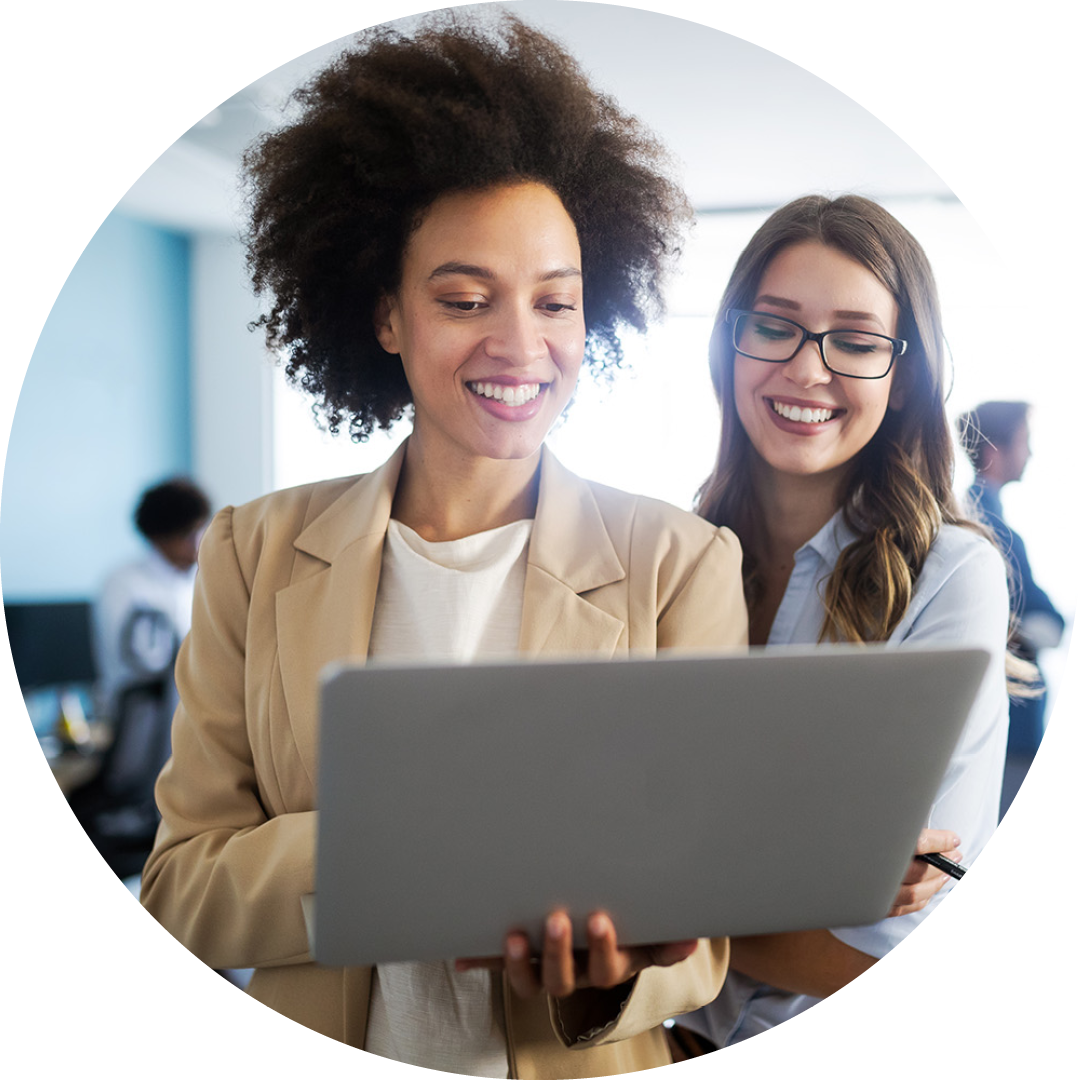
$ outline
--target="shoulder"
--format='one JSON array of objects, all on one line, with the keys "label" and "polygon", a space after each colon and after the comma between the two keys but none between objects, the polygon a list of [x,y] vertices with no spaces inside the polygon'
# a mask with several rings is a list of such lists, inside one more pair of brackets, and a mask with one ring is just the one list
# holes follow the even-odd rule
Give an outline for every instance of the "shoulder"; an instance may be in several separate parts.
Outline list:
[{"label": "shoulder", "polygon": [[249,582],[256,566],[268,556],[281,555],[292,558],[293,542],[305,528],[352,487],[362,477],[351,476],[307,484],[274,492],[238,506],[227,506],[216,513],[201,542],[199,558],[200,572],[205,572],[207,565],[216,563],[223,552],[239,564]]},{"label": "shoulder", "polygon": [[603,519],[605,527],[626,572],[626,585],[630,592],[630,609],[650,612],[647,619],[656,649],[724,649],[743,646],[747,643],[747,618],[741,570],[742,551],[738,540],[728,528],[719,529],[702,518],[657,499],[623,492],[600,484],[586,482]]},{"label": "shoulder", "polygon": [[742,553],[738,538],[728,528],[718,528],[700,517],[653,498],[625,493],[605,486],[589,484],[623,563],[632,590],[644,589],[657,610],[657,646],[662,648],[683,647],[725,648],[747,644],[747,618],[741,569]]},{"label": "shoulder", "polygon": [[940,529],[931,546],[920,580],[929,573],[934,578],[943,579],[957,574],[982,576],[990,580],[1000,577],[1004,582],[1006,573],[1004,560],[998,547],[985,536],[974,530],[960,525],[944,524]]},{"label": "shoulder", "polygon": [[630,493],[591,481],[581,481],[590,489],[610,532],[614,535],[629,533],[635,543],[652,543],[663,549],[689,552],[695,549],[700,551],[713,546],[720,546],[736,558],[741,560],[741,548],[735,535],[727,528],[718,528],[702,518],[656,498]]},{"label": "shoulder", "polygon": [[153,567],[150,559],[145,556],[115,567],[104,580],[100,593],[103,598],[126,596],[134,591],[145,588],[153,578]]},{"label": "shoulder", "polygon": [[963,526],[943,525],[933,543],[917,582],[906,623],[936,624],[963,627],[965,634],[993,631],[993,637],[1004,636],[1007,631],[1009,603],[1006,566],[998,548],[984,536]]},{"label": "shoulder", "polygon": [[264,531],[300,531],[361,479],[361,474],[316,482],[276,491],[239,506],[225,508],[222,514],[227,512],[235,532],[246,534]]},{"label": "shoulder", "polygon": [[145,574],[147,560],[143,558],[138,558],[113,567],[108,573],[103,584],[106,588],[117,583],[125,582]]}]

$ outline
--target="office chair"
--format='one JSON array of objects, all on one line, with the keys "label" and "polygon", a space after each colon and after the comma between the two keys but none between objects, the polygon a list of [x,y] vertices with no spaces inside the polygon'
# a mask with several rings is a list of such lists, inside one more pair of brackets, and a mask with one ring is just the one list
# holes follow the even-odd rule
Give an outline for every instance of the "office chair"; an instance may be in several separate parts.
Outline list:
[{"label": "office chair", "polygon": [[170,732],[174,699],[171,676],[164,676],[126,688],[120,697],[113,739],[103,757],[101,768],[93,779],[70,795],[69,804],[94,845],[113,871],[123,879],[140,873],[151,849],[160,817],[154,801],[154,784],[171,751]]}]

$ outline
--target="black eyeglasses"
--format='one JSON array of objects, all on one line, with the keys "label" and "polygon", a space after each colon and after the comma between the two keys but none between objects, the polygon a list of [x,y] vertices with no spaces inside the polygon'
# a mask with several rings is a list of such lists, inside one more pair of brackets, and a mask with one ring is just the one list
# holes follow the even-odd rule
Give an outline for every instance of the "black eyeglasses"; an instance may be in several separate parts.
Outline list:
[{"label": "black eyeglasses", "polygon": [[808,339],[818,346],[824,365],[829,371],[845,377],[865,379],[880,379],[888,374],[896,357],[904,354],[908,342],[879,334],[847,329],[813,333],[793,320],[762,312],[728,309],[724,318],[733,328],[733,344],[737,353],[752,359],[770,363],[784,363],[793,359]]}]

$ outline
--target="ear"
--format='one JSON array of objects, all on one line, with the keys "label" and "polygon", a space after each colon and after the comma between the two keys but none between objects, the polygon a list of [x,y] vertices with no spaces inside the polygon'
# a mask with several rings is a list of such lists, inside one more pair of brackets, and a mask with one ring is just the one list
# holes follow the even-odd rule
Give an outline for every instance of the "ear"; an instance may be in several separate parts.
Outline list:
[{"label": "ear", "polygon": [[373,317],[374,327],[377,339],[385,351],[392,354],[400,354],[400,347],[397,332],[395,328],[397,319],[397,307],[395,299],[384,294],[377,302]]}]

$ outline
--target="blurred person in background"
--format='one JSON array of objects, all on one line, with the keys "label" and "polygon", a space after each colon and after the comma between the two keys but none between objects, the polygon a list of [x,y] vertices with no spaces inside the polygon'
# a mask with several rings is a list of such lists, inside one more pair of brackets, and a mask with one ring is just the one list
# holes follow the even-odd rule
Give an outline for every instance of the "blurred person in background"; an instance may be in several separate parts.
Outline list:
[{"label": "blurred person in background", "polygon": [[190,629],[198,547],[210,513],[209,499],[192,481],[178,476],[151,487],[141,495],[134,516],[135,526],[148,545],[144,556],[117,568],[108,578],[94,607],[94,642],[97,671],[95,714],[102,730],[94,773],[69,794],[69,805],[99,853],[118,876],[129,881],[136,880],[153,843],[159,817],[153,797],[154,782],[170,753],[170,726],[177,699],[173,670],[178,648]]},{"label": "blurred person in background", "polygon": [[[1023,539],[1005,522],[1000,492],[1008,484],[1021,481],[1030,456],[1030,404],[1020,401],[988,401],[963,414],[958,420],[959,436],[977,474],[968,494],[973,511],[991,529],[1008,561],[1010,575],[1010,604],[1014,617],[1012,651],[1036,666],[1040,650],[1056,647],[1060,643],[1066,622],[1045,591],[1035,582]],[[1040,744],[1045,726],[1045,694],[1011,700],[1008,748],[1000,814],[1004,816]]]},{"label": "blurred person in background", "polygon": [[100,717],[115,721],[120,694],[129,687],[170,674],[177,649],[190,628],[193,591],[199,541],[210,515],[210,503],[204,492],[188,478],[175,477],[152,487],[142,493],[134,515],[135,526],[149,547],[143,556],[114,570],[105,583],[94,609],[95,651],[99,677],[97,711]]}]

